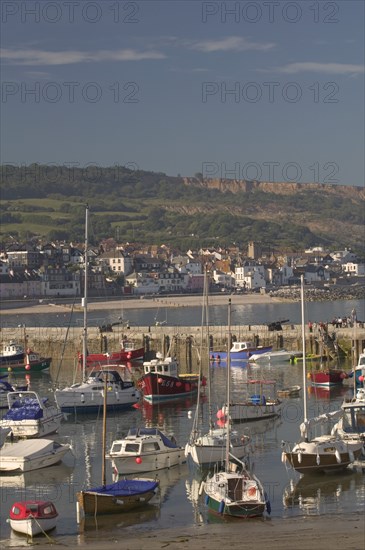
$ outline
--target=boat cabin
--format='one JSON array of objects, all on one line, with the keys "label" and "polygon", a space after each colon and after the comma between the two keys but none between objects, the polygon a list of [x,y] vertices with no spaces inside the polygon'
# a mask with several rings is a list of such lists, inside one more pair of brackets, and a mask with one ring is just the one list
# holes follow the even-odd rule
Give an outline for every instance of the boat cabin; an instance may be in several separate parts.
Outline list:
[{"label": "boat cabin", "polygon": [[143,362],[144,372],[145,375],[150,374],[156,374],[169,376],[176,377],[178,376],[178,365],[176,360],[171,357],[168,357],[163,360],[157,358],[147,362]]},{"label": "boat cabin", "polygon": [[108,383],[118,385],[123,388],[131,387],[135,384],[131,381],[124,381],[118,371],[106,369],[102,370],[95,371],[89,376],[88,383],[93,384],[92,390],[99,391],[104,389],[105,381],[106,376]]},{"label": "boat cabin", "polygon": [[21,345],[14,342],[15,341],[10,341],[9,344],[4,344],[2,352],[2,356],[6,357],[10,357],[15,355],[19,355],[24,353],[24,349]]},{"label": "boat cabin", "polygon": [[29,517],[41,519],[42,518],[53,518],[58,516],[58,513],[53,503],[49,501],[41,501],[33,500],[31,501],[23,501],[14,503],[9,513],[10,519],[17,520],[23,520],[29,518]]},{"label": "boat cabin", "polygon": [[233,352],[237,352],[255,349],[255,346],[253,342],[248,341],[246,342],[234,342],[232,347],[230,351]]},{"label": "boat cabin", "polygon": [[167,447],[170,448],[178,448],[175,442],[167,437],[156,428],[139,428],[141,429],[131,428],[124,439],[120,440],[115,440],[112,444],[109,455],[111,458],[120,455],[142,455],[148,453],[162,451]]}]

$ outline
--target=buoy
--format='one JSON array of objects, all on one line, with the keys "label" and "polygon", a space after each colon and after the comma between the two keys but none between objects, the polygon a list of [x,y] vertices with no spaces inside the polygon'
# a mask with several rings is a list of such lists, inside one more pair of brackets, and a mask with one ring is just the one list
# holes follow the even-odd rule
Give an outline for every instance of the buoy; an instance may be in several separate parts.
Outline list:
[{"label": "buoy", "polygon": [[162,378],[158,378],[158,380],[157,380],[160,385],[163,381],[163,379]]},{"label": "buoy", "polygon": [[188,412],[188,418],[192,418],[192,412],[190,409]]},{"label": "buoy", "polygon": [[132,357],[132,355],[129,351],[127,354],[127,359],[131,359]]},{"label": "buoy", "polygon": [[25,366],[25,370],[29,371],[31,368],[30,364],[26,364]]},{"label": "buoy", "polygon": [[10,367],[8,367],[7,371],[10,372],[12,372],[12,368]]},{"label": "buoy", "polygon": [[135,461],[137,464],[141,464],[142,462],[142,458],[140,457],[136,457]]},{"label": "buoy", "polygon": [[216,417],[219,419],[223,419],[225,416],[225,414],[223,410],[221,409],[217,411]]},{"label": "buoy", "polygon": [[360,375],[358,379],[360,382],[364,382],[364,376],[362,375]]},{"label": "buoy", "polygon": [[176,381],[176,386],[179,387],[181,387],[182,384],[179,380],[177,383]]}]

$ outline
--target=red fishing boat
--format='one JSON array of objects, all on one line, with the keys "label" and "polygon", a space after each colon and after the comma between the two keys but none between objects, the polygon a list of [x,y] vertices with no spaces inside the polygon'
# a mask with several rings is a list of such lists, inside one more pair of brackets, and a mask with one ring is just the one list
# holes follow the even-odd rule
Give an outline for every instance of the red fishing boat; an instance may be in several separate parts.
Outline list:
[{"label": "red fishing boat", "polygon": [[31,537],[38,534],[47,532],[55,527],[58,519],[58,513],[54,505],[51,501],[33,500],[16,502],[12,506],[9,515],[9,521],[11,528],[15,531]]},{"label": "red fishing boat", "polygon": [[156,359],[143,363],[144,373],[137,383],[137,385],[145,400],[151,403],[159,402],[163,402],[179,398],[185,398],[198,393],[200,385],[205,386],[205,379],[200,380],[199,374],[178,374],[179,366],[177,360],[171,357],[162,358],[162,355],[158,353]]},{"label": "red fishing boat", "polygon": [[[86,362],[86,367],[97,367],[112,364],[117,364],[140,360],[143,360],[145,351],[143,347],[136,347],[133,342],[122,341],[120,350],[112,352],[100,353],[91,353],[87,355]],[[78,357],[81,365],[83,364],[83,354],[80,353]]]},{"label": "red fishing boat", "polygon": [[348,378],[347,373],[340,369],[329,368],[327,369],[323,369],[316,371],[311,371],[308,376],[312,384],[316,386],[324,386],[328,387],[340,385],[342,384],[344,379]]}]

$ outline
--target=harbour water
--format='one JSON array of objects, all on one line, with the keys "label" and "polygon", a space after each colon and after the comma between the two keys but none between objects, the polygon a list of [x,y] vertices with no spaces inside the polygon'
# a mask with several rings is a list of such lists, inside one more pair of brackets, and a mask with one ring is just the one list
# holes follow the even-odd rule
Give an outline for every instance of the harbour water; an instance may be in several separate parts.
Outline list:
[{"label": "harbour water", "polygon": [[[152,326],[158,323],[170,326],[201,326],[202,308],[199,298],[197,298],[197,307],[164,307],[163,301],[156,304],[156,308],[123,309],[123,300],[120,309],[108,309],[106,301],[104,309],[88,312],[88,325],[93,326],[100,326],[123,320],[132,327],[145,326]],[[279,320],[287,320],[295,325],[301,323],[300,303],[276,303],[233,305],[232,310],[232,325],[258,325],[267,324]],[[21,324],[27,326],[38,327],[83,326],[83,314],[80,309],[72,313],[60,313],[56,311],[52,313],[29,314],[25,308],[24,313],[12,314],[9,308],[6,314],[0,316],[0,327],[17,327]],[[336,317],[349,317],[353,309],[356,309],[359,322],[365,320],[365,300],[338,300],[337,301],[309,302],[305,304],[305,310],[306,319],[318,322],[330,322]],[[209,306],[209,320],[212,325],[227,325],[227,306]]]},{"label": "harbour water", "polygon": [[[25,540],[12,532],[6,519],[13,501],[36,498],[53,500],[61,516],[56,528],[49,536],[58,543],[64,536],[71,537],[75,544],[101,539],[106,532],[120,540],[134,530],[136,523],[140,532],[174,526],[184,527],[210,523],[215,520],[208,515],[203,495],[199,497],[199,486],[202,474],[189,463],[157,474],[161,481],[161,495],[139,512],[107,517],[89,518],[79,526],[76,520],[76,491],[101,484],[102,413],[90,416],[69,416],[62,423],[59,433],[51,437],[61,442],[71,442],[74,455],[68,454],[59,465],[25,474],[0,476],[1,504],[0,528],[2,544],[15,547]],[[300,397],[283,399],[282,416],[276,419],[235,425],[237,431],[251,435],[251,466],[264,485],[271,503],[271,517],[277,518],[337,514],[341,516],[362,509],[365,498],[365,474],[361,467],[352,468],[341,474],[303,477],[288,469],[281,461],[282,441],[296,442],[299,435],[299,424],[303,418],[302,389]],[[129,428],[143,425],[154,426],[174,435],[178,443],[184,447],[191,431],[195,400],[184,400],[162,405],[141,404],[137,409],[107,415],[107,449],[115,438],[125,435]],[[278,388],[298,384],[302,386],[302,365],[285,363],[264,367],[249,367],[244,364],[232,368],[232,398],[239,397],[248,378],[263,377],[276,380]],[[352,391],[347,379],[342,387],[332,391],[307,387],[309,417],[339,408],[346,392]],[[217,412],[225,399],[226,367],[211,366],[213,386],[213,411]],[[32,389],[53,400],[53,382],[50,373],[29,374]],[[208,427],[208,405],[205,399],[201,414],[204,425]],[[114,480],[111,464],[107,459],[107,482]]]}]

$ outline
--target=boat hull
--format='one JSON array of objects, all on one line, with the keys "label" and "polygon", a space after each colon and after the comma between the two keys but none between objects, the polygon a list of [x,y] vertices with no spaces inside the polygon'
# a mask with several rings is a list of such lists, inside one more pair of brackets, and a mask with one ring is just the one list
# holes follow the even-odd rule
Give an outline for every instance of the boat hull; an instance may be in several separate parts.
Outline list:
[{"label": "boat hull", "polygon": [[291,452],[284,451],[282,458],[283,462],[287,462],[291,467],[300,473],[304,474],[327,473],[336,472],[344,470],[352,463],[360,457],[362,452],[362,446],[360,442],[347,442],[339,440],[331,440],[325,437],[315,439],[308,442],[302,442],[295,446]]},{"label": "boat hull", "polygon": [[314,371],[310,373],[310,379],[312,384],[316,386],[330,386],[328,387],[340,385],[344,382],[342,381],[348,376],[341,370],[336,370],[332,370]]},{"label": "boat hull", "polygon": [[267,401],[266,404],[255,404],[250,402],[244,403],[236,403],[230,404],[230,412],[231,422],[238,423],[250,422],[278,417],[281,413],[281,402],[273,402]]},{"label": "boat hull", "polygon": [[50,369],[52,358],[40,358],[39,360],[30,362],[26,364],[23,362],[15,363],[17,362],[3,363],[0,366],[0,373],[10,372],[14,374],[20,373],[20,374],[36,372],[44,371]]},{"label": "boat hull", "polygon": [[34,455],[21,455],[21,452],[16,453],[17,447],[16,448],[17,443],[14,444],[8,443],[3,446],[0,455],[0,472],[27,472],[51,466],[61,462],[66,453],[70,450],[70,445],[66,444],[55,447],[45,449]]},{"label": "boat hull", "polygon": [[116,472],[119,475],[137,474],[147,472],[158,471],[164,469],[168,469],[175,466],[183,464],[186,462],[183,449],[178,448],[176,449],[172,449],[160,452],[157,454],[154,453],[124,457],[110,456],[114,468]]},{"label": "boat hull", "polygon": [[111,514],[115,513],[126,512],[143,506],[149,502],[156,493],[159,482],[151,480],[123,480],[112,485],[108,485],[104,488],[102,487],[76,493],[78,505],[83,514],[88,515]]},{"label": "boat hull", "polygon": [[[231,362],[247,360],[254,354],[261,354],[269,352],[272,350],[272,346],[266,346],[268,347],[257,348],[253,348],[245,350],[237,351],[238,352],[230,351],[230,358]],[[227,351],[217,351],[215,352],[211,352],[210,357],[211,362],[216,363],[227,363]]]},{"label": "boat hull", "polygon": [[[87,355],[87,360],[86,364],[87,368],[102,366],[113,364],[124,364],[128,362],[135,361],[139,361],[143,360],[145,351],[143,347],[135,349],[127,350],[121,350],[117,352],[105,353],[95,353]],[[80,355],[79,361],[82,366],[83,357],[84,356]]]},{"label": "boat hull", "polygon": [[183,398],[197,393],[199,388],[199,377],[194,375],[190,377],[174,377],[161,374],[149,373],[143,376],[139,381],[138,386],[142,393],[145,400],[151,403],[160,402]]},{"label": "boat hull", "polygon": [[47,519],[36,518],[38,519],[31,518],[22,520],[10,520],[9,522],[12,529],[16,532],[32,537],[49,531],[55,528],[57,523],[58,517]]}]

